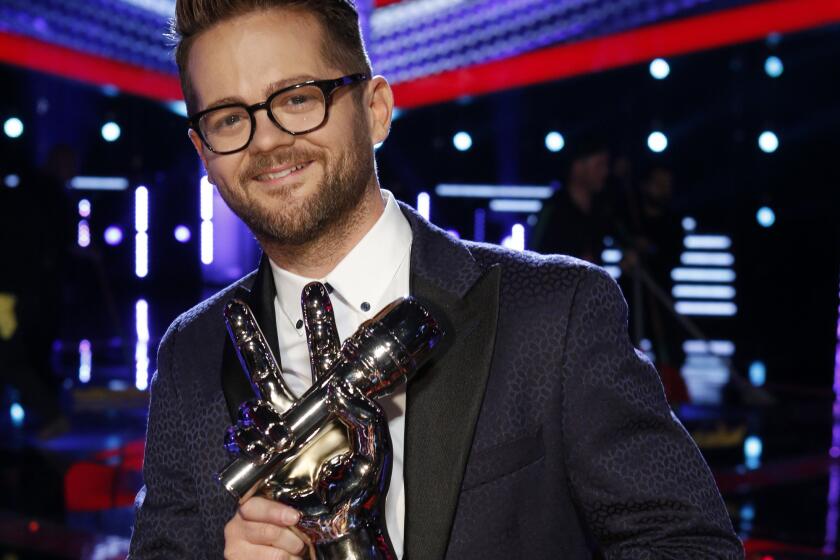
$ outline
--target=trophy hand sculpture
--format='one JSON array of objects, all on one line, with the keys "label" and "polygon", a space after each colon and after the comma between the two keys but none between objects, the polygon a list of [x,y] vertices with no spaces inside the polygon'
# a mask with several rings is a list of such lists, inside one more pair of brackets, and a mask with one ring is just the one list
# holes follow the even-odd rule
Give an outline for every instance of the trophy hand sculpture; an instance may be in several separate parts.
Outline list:
[{"label": "trophy hand sculpture", "polygon": [[[241,405],[239,422],[227,431],[226,446],[237,458],[220,473],[219,480],[232,495],[242,500],[258,492],[285,503],[302,512],[299,527],[312,541],[317,558],[383,559],[396,557],[385,527],[383,510],[393,459],[387,417],[372,399],[388,394],[420,367],[443,334],[438,324],[421,304],[410,298],[398,299],[365,324],[338,350],[338,338],[328,294],[323,285],[314,282],[306,287],[302,299],[314,384],[300,399],[295,399],[282,380],[280,369],[247,305],[235,299],[228,303],[225,313],[229,331],[258,398]],[[291,475],[299,463],[315,464],[312,476],[300,478]],[[336,446],[324,447],[336,431],[343,437]]]}]

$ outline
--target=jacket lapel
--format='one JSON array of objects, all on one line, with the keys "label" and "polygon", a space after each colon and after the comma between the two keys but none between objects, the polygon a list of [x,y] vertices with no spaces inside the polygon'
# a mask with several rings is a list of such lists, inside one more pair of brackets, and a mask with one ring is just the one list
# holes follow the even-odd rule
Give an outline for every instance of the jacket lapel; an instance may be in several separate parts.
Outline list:
[{"label": "jacket lapel", "polygon": [[[238,286],[234,296],[246,302],[251,309],[259,325],[267,339],[270,347],[279,365],[280,359],[274,302],[276,291],[270,266],[267,256],[263,255],[251,289],[242,285]],[[238,418],[238,409],[242,403],[255,397],[252,387],[245,371],[240,363],[230,337],[226,335],[222,361],[222,385],[228,410],[234,424]]]},{"label": "jacket lapel", "polygon": [[465,246],[451,239],[447,234],[424,221],[409,208],[403,207],[414,234],[411,263],[411,294],[430,306],[433,314],[441,320],[446,331],[443,343],[421,373],[408,386],[404,470],[406,504],[405,554],[408,559],[443,558],[446,552],[465,470],[492,360],[498,310],[500,269],[495,267],[483,272]]}]

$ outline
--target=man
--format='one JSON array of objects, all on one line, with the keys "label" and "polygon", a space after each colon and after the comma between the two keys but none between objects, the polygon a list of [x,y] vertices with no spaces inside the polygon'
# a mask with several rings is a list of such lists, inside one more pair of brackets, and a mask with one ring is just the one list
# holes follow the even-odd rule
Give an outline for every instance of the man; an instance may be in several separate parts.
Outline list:
[{"label": "man", "polygon": [[196,0],[177,2],[178,60],[191,119],[191,138],[221,196],[254,231],[266,254],[258,270],[177,319],[163,338],[152,388],[144,474],[130,558],[300,558],[307,549],[294,526],[300,515],[289,507],[256,496],[238,506],[214,480],[230,458],[220,444],[237,406],[252,395],[230,349],[222,321],[222,306],[233,295],[247,298],[282,364],[285,379],[299,394],[308,383],[308,362],[298,320],[300,288],[311,278],[331,285],[339,333],[343,338],[390,301],[406,292],[433,303],[447,329],[446,343],[403,393],[384,403],[396,458],[386,502],[386,525],[399,556],[407,558],[586,558],[597,549],[610,558],[738,558],[742,553],[709,472],[697,450],[666,405],[654,369],[632,349],[626,334],[625,305],[615,284],[599,269],[567,257],[547,257],[455,240],[379,189],[372,146],[387,138],[394,100],[385,78],[370,76],[353,6],[341,0],[212,1]]},{"label": "man", "polygon": [[610,170],[610,153],[607,145],[595,138],[583,138],[574,144],[565,183],[547,203],[540,217],[540,222],[534,234],[534,241],[539,252],[571,255],[593,263],[599,263],[604,245],[603,239],[609,232],[612,210],[604,192]]}]

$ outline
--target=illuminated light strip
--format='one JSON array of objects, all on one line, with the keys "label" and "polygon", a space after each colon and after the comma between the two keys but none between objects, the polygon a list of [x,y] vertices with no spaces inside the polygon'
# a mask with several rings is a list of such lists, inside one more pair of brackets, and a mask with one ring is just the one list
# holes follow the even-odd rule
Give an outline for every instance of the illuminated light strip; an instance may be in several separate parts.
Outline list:
[{"label": "illuminated light strip", "polygon": [[710,316],[733,316],[737,314],[737,306],[731,302],[692,301],[679,301],[675,303],[675,308],[677,312],[683,315]]},{"label": "illuminated light strip", "polygon": [[439,184],[435,189],[435,194],[442,197],[485,198],[516,198],[539,199],[548,199],[553,195],[554,191],[553,187],[522,185],[524,186],[504,185],[478,185],[456,184]]},{"label": "illuminated light strip", "polygon": [[[665,57],[764,38],[768,33],[786,33],[840,22],[840,3],[821,0],[772,0],[698,16],[679,19],[607,36],[543,49],[507,59],[446,72],[394,86],[397,104],[404,108],[449,101],[464,96],[495,92],[648,61],[658,57]],[[99,85],[112,85],[125,92],[165,101],[180,100],[182,96],[177,75],[154,71],[15,34],[0,31],[0,61]],[[391,4],[393,0],[376,0],[379,5]]]},{"label": "illuminated light strip", "polygon": [[87,220],[82,219],[78,222],[77,233],[77,244],[81,247],[85,248],[89,246],[91,241],[90,231],[89,224]]},{"label": "illuminated light strip", "polygon": [[831,462],[829,469],[829,487],[827,497],[827,508],[825,526],[825,539],[823,547],[823,553],[833,556],[837,548],[838,526],[838,519],[840,519],[840,465],[837,461],[840,456],[840,307],[838,307],[838,314],[836,335],[837,339],[835,354],[834,380],[833,387],[835,394],[835,400],[833,404],[833,417],[832,440],[829,455],[835,460]]},{"label": "illuminated light strip", "polygon": [[532,213],[541,212],[543,205],[540,200],[517,199],[494,199],[489,202],[489,209],[495,212],[511,212]]},{"label": "illuminated light strip", "polygon": [[712,354],[716,356],[732,356],[735,352],[735,346],[732,341],[724,340],[686,340],[683,344],[683,351],[687,354]]},{"label": "illuminated light strip", "polygon": [[732,266],[734,263],[734,254],[723,252],[692,252],[688,251],[681,254],[681,261],[683,265],[706,266]]},{"label": "illuminated light strip", "polygon": [[135,350],[135,385],[138,390],[145,390],[148,386],[149,359],[148,354],[149,331],[148,322],[148,303],[143,299],[139,299],[135,305],[135,318],[136,334],[137,340]]},{"label": "illuminated light strip", "polygon": [[525,229],[523,225],[519,224],[514,224],[511,231],[512,247],[518,250],[524,251],[526,247],[525,233]]},{"label": "illuminated light strip", "polygon": [[684,240],[684,244],[687,249],[725,250],[731,248],[731,237],[720,235],[687,235]]},{"label": "illuminated light strip", "polygon": [[91,380],[92,360],[92,348],[89,340],[81,340],[79,344],[79,363],[78,378],[81,383],[87,383]]},{"label": "illuminated light strip", "polygon": [[473,237],[475,241],[484,242],[486,237],[486,213],[483,208],[479,208],[474,211],[474,228]]},{"label": "illuminated light strip", "polygon": [[424,219],[429,220],[430,218],[430,209],[431,201],[429,193],[424,192],[420,192],[417,196],[417,211]]},{"label": "illuminated light strip", "polygon": [[621,277],[622,273],[620,266],[611,265],[607,265],[603,267],[613,279],[617,280]]},{"label": "illuminated light strip", "polygon": [[674,268],[671,273],[672,280],[679,282],[687,281],[708,282],[732,282],[736,279],[735,271],[728,269],[706,268]]},{"label": "illuminated light strip", "polygon": [[135,191],[135,273],[137,277],[142,278],[146,277],[148,272],[148,190],[145,186],[140,186]]},{"label": "illuminated light strip", "polygon": [[667,57],[765,38],[770,33],[785,33],[832,24],[840,20],[840,3],[821,0],[773,0],[648,26],[608,36],[543,49],[510,58],[445,72],[395,85],[393,89],[397,106],[407,108],[444,102],[467,96],[486,94],[646,62],[658,57]]},{"label": "illuminated light strip", "polygon": [[123,177],[104,177],[82,176],[76,176],[71,179],[69,183],[70,188],[77,190],[92,190],[115,191],[122,191],[127,189],[129,185],[128,179]]},{"label": "illuminated light strip", "polygon": [[622,260],[623,256],[623,252],[619,249],[611,248],[613,249],[606,249],[602,251],[601,258],[602,262],[610,264],[618,263]]},{"label": "illuminated light strip", "polygon": [[704,285],[700,284],[694,285],[677,284],[672,289],[672,296],[675,298],[695,298],[718,299],[732,299],[736,296],[736,291],[734,287],[725,285]]},{"label": "illuminated light strip", "polygon": [[208,176],[202,176],[200,183],[200,216],[201,220],[200,233],[200,256],[201,262],[205,265],[211,265],[214,259],[214,243],[213,210],[214,187],[209,181]]}]

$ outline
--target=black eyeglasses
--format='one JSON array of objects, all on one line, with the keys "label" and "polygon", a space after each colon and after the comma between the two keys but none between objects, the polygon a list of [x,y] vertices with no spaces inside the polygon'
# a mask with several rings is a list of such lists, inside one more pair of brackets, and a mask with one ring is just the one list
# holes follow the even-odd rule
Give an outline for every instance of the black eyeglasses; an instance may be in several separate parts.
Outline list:
[{"label": "black eyeglasses", "polygon": [[361,73],[330,80],[313,80],[283,88],[271,94],[265,101],[248,106],[241,103],[231,103],[211,108],[197,113],[189,118],[189,126],[197,133],[204,144],[213,152],[221,155],[234,153],[245,149],[253,138],[256,128],[255,111],[266,109],[270,120],[279,128],[290,135],[304,134],[319,128],[326,121],[333,92],[340,87],[353,84],[370,79],[370,75]]}]

